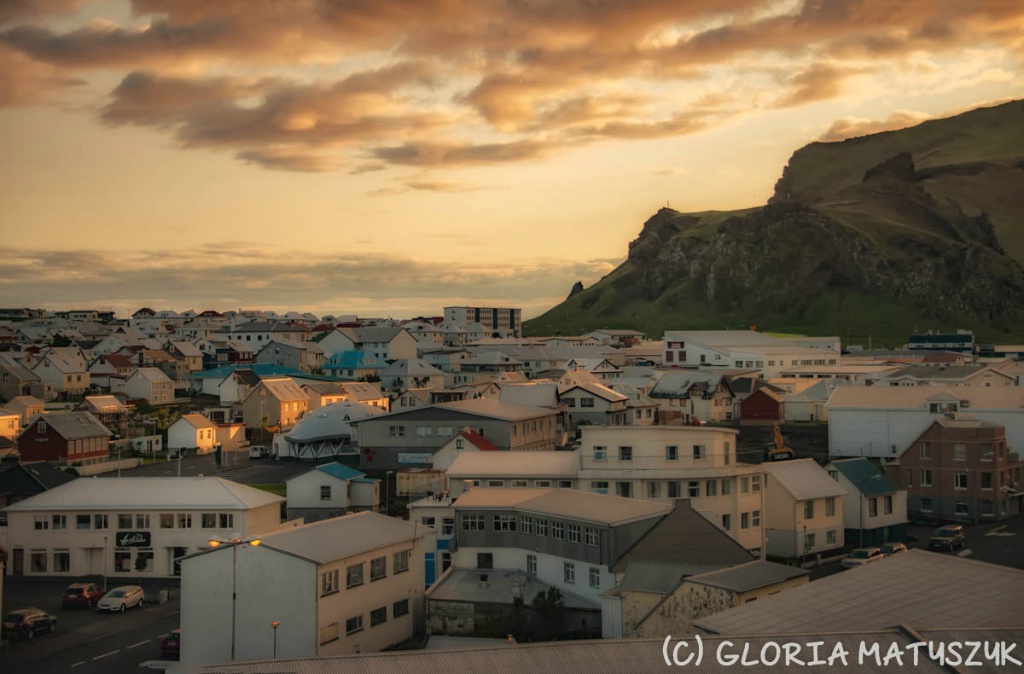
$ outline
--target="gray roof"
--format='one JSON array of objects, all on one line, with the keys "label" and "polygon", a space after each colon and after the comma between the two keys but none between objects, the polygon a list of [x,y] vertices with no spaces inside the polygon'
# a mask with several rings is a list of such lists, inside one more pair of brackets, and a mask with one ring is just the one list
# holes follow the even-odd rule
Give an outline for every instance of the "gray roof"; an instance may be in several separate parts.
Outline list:
[{"label": "gray roof", "polygon": [[78,508],[103,511],[122,510],[128,507],[147,510],[185,508],[190,510],[207,509],[235,510],[248,509],[281,502],[286,499],[267,492],[217,477],[111,477],[99,479],[77,479],[30,498],[6,507],[8,511],[66,510]]},{"label": "gray roof", "polygon": [[414,538],[423,536],[428,529],[411,522],[368,511],[363,511],[265,535],[262,539],[263,546],[318,563],[330,562],[406,541],[412,542]]},{"label": "gray roof", "polygon": [[769,476],[775,480],[797,501],[835,496],[843,496],[847,494],[846,490],[827,474],[812,458],[766,463],[764,466]]},{"label": "gray roof", "polygon": [[767,561],[757,560],[741,565],[693,576],[687,579],[691,582],[715,587],[739,593],[746,592],[793,579],[802,576],[810,575],[810,571],[797,567]]},{"label": "gray roof", "polygon": [[882,629],[903,624],[925,629],[991,628],[1024,627],[1024,614],[1020,607],[1020,598],[1024,596],[1024,570],[991,564],[960,557],[913,549],[877,562],[829,576],[758,601],[695,620],[694,624],[705,630],[720,634],[797,634],[829,631]]},{"label": "gray roof", "polygon": [[637,561],[631,562],[616,587],[603,594],[607,596],[616,596],[625,591],[634,591],[665,595],[670,593],[679,586],[683,579],[687,576],[706,572],[708,568],[698,566],[676,563]]},{"label": "gray roof", "polygon": [[895,493],[900,488],[888,477],[877,469],[867,458],[859,457],[848,459],[836,460],[832,461],[832,466],[837,470],[861,492],[866,496],[872,496]]},{"label": "gray roof", "polygon": [[348,425],[349,421],[361,419],[372,416],[379,416],[385,413],[385,409],[356,401],[346,400],[321,407],[298,421],[294,427],[286,435],[287,439],[294,442],[310,442],[323,439],[351,436],[351,429]]},{"label": "gray roof", "polygon": [[[512,605],[517,591],[527,606],[531,605],[537,595],[547,591],[551,586],[522,571],[506,569],[491,569],[482,571],[474,569],[453,569],[428,590],[426,597],[432,601],[448,601],[482,603],[495,603]],[[562,589],[563,607],[569,608],[600,609],[600,604]],[[487,575],[487,581],[480,580],[482,575]]]},{"label": "gray roof", "polygon": [[613,570],[616,574],[624,572],[632,562],[637,561],[690,564],[704,567],[708,570],[746,563],[753,559],[749,552],[727,534],[693,509],[688,498],[674,501],[674,509],[646,533],[616,561]]},{"label": "gray roof", "polygon": [[76,411],[72,412],[44,412],[42,418],[65,439],[89,438],[105,436],[109,437],[113,434],[91,413],[83,411]]},{"label": "gray roof", "polygon": [[575,479],[579,471],[579,453],[574,451],[532,451],[528,452],[506,451],[485,451],[483,452],[461,452],[452,462],[446,472],[450,478],[490,477],[497,478],[514,478],[518,477]]},{"label": "gray roof", "polygon": [[[510,488],[476,488],[464,493],[455,503],[456,508],[465,509],[491,508],[502,509],[515,509],[558,517],[615,525],[652,518],[660,518],[670,511],[670,503],[598,494],[570,489]],[[531,452],[518,452],[525,457]]]},{"label": "gray roof", "polygon": [[418,358],[412,359],[399,359],[378,372],[378,376],[382,377],[395,376],[436,376],[445,374],[442,371],[423,360]]}]

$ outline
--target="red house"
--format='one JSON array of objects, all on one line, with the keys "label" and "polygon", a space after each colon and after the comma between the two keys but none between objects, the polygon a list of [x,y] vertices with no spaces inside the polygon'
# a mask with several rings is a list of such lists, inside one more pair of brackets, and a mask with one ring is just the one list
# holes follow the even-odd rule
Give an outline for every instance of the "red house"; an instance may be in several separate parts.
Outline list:
[{"label": "red house", "polygon": [[784,421],[784,402],[782,396],[766,387],[762,387],[743,400],[740,404],[740,419],[743,424],[749,423],[754,424],[762,423],[767,424]]},{"label": "red house", "polygon": [[18,437],[18,448],[22,462],[37,461],[56,461],[71,464],[94,458],[103,458],[109,456],[109,444],[111,433],[98,419],[88,412],[53,412],[34,417]]}]

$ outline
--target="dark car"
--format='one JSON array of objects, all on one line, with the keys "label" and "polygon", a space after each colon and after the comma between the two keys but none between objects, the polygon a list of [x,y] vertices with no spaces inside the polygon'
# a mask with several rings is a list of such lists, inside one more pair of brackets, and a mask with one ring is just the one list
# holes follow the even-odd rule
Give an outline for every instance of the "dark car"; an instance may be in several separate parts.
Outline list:
[{"label": "dark car", "polygon": [[37,608],[32,607],[10,611],[3,617],[2,632],[6,638],[16,638],[33,639],[36,634],[56,631],[57,617]]},{"label": "dark car", "polygon": [[180,629],[174,629],[161,642],[161,653],[164,658],[174,659],[178,659],[180,655]]},{"label": "dark car", "polygon": [[965,533],[962,525],[944,525],[935,530],[929,540],[928,547],[933,550],[951,550],[964,548],[966,541]]},{"label": "dark car", "polygon": [[103,597],[104,591],[102,587],[95,583],[76,583],[69,586],[64,592],[62,596],[62,609],[77,608],[89,608],[95,606],[98,601]]}]

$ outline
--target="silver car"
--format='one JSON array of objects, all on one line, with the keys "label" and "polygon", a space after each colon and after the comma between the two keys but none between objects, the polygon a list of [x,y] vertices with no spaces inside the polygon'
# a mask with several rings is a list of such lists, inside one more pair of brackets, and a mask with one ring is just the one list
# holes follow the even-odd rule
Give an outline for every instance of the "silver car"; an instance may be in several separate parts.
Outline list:
[{"label": "silver car", "polygon": [[144,591],[140,586],[132,585],[115,587],[108,592],[97,602],[97,608],[99,612],[108,611],[116,611],[123,612],[130,608],[141,606],[145,599]]}]

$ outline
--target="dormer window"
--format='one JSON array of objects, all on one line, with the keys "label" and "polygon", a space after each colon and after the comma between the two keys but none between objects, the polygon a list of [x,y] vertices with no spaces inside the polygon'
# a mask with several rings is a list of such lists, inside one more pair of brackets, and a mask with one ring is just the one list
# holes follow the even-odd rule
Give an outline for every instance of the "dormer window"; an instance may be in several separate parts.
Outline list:
[{"label": "dormer window", "polygon": [[47,431],[47,424],[45,420],[40,420],[37,425],[37,432],[44,435]]}]

